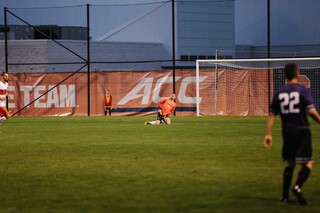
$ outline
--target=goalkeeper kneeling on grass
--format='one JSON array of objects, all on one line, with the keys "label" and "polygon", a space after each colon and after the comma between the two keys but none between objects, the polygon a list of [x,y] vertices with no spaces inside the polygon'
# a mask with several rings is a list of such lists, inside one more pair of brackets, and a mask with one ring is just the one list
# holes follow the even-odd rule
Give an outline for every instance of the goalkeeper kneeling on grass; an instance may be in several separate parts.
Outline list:
[{"label": "goalkeeper kneeling on grass", "polygon": [[158,106],[159,108],[156,121],[153,121],[145,122],[146,126],[148,123],[149,125],[164,124],[171,124],[171,121],[169,115],[171,115],[173,114],[176,107],[176,105],[175,101],[176,97],[175,94],[173,94],[168,98],[164,99],[158,102]]}]

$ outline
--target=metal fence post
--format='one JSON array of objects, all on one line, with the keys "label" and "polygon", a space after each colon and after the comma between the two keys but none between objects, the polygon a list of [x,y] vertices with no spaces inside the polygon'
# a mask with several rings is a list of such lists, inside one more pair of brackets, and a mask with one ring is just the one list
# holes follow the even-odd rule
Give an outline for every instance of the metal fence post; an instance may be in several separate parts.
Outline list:
[{"label": "metal fence post", "polygon": [[[173,79],[173,92],[175,95],[176,91],[176,68],[175,51],[175,0],[172,0],[172,63]],[[176,111],[174,111],[174,115],[176,115]]]},{"label": "metal fence post", "polygon": [[[4,26],[5,30],[4,28],[5,45],[5,68],[4,72],[8,73],[8,34],[7,29],[8,31],[7,20],[7,7],[4,7]],[[6,107],[8,110],[8,97],[6,97]]]},{"label": "metal fence post", "polygon": [[86,8],[87,10],[87,62],[87,91],[88,95],[87,99],[88,99],[87,107],[88,111],[87,110],[87,115],[90,116],[90,6],[88,3]]}]

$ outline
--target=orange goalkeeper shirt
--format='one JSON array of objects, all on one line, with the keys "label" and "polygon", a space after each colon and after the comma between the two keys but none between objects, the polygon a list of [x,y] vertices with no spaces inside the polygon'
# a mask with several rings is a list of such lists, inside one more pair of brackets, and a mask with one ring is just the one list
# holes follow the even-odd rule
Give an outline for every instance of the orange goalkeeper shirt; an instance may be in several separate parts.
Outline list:
[{"label": "orange goalkeeper shirt", "polygon": [[158,106],[162,111],[162,115],[164,116],[168,115],[173,114],[174,111],[176,107],[176,103],[171,98],[167,98],[165,99],[164,99],[158,102]]}]

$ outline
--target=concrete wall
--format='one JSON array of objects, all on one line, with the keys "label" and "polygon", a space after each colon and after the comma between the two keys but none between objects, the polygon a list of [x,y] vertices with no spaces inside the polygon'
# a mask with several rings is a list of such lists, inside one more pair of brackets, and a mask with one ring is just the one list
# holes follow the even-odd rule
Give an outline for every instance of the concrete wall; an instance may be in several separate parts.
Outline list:
[{"label": "concrete wall", "polygon": [[[49,40],[25,40],[15,41],[9,41],[8,47],[9,51],[9,63],[39,63],[72,62],[83,62],[81,59]],[[136,61],[157,60],[161,60],[164,50],[163,45],[159,43],[154,43],[114,42],[91,42],[91,61]],[[81,63],[76,65],[27,65],[21,66],[13,65],[9,66],[9,72],[59,72],[74,71],[81,67]],[[91,70],[144,70],[161,69],[162,63],[158,62],[156,63],[152,63],[136,64],[132,63],[124,64],[117,63],[113,64],[91,64]],[[66,46],[74,51],[85,59],[87,50],[86,43],[82,41],[60,41]],[[0,64],[4,64],[4,42],[0,40]]]},{"label": "concrete wall", "polygon": [[[9,63],[30,63],[34,62],[41,63],[47,63],[48,61],[47,54],[48,56],[48,45],[46,40],[14,40],[8,42],[8,59]],[[37,66],[10,66],[9,69],[10,72],[36,72],[42,70],[47,72],[47,67],[42,65]],[[4,41],[0,41],[0,64],[4,66],[0,66],[0,71],[2,72],[4,68],[5,60],[5,56]]]}]

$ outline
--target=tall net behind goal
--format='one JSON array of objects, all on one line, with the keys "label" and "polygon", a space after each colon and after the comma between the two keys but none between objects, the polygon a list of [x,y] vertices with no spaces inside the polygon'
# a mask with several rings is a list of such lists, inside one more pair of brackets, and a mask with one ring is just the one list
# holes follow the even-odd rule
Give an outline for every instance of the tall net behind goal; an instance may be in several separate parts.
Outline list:
[{"label": "tall net behind goal", "polygon": [[197,60],[196,65],[197,87],[196,91],[197,97],[197,116],[204,115],[227,115],[254,116],[267,115],[269,110],[270,102],[274,93],[282,86],[286,84],[284,70],[284,66],[288,63],[296,63],[300,68],[299,82],[310,89],[318,111],[320,108],[320,58],[298,58],[292,59],[284,58],[272,59],[228,59],[206,60]]}]

